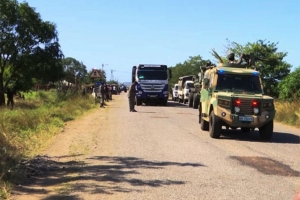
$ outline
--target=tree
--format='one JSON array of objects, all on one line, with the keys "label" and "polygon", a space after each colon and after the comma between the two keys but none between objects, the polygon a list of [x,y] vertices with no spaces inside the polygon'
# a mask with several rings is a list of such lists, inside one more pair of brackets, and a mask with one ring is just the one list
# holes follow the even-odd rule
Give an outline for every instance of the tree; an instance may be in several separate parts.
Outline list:
[{"label": "tree", "polygon": [[279,90],[279,98],[283,100],[295,100],[300,98],[300,65],[299,67],[295,69],[296,70],[292,72],[281,81],[280,82],[278,86]]},{"label": "tree", "polygon": [[56,81],[62,76],[62,69],[61,60],[63,55],[60,49],[60,45],[58,41],[58,35],[56,30],[56,26],[52,23],[47,21],[43,21],[38,13],[26,3],[19,3],[15,0],[1,0],[0,5],[0,105],[3,105],[5,101],[4,96],[5,89],[10,85],[16,88],[27,89],[32,88],[34,78],[45,81]]},{"label": "tree", "polygon": [[84,66],[83,62],[80,62],[74,58],[68,57],[64,59],[62,61],[64,69],[65,77],[64,77],[66,81],[73,83],[77,86],[81,85],[81,84],[84,80],[87,74],[87,70],[85,64]]},{"label": "tree", "polygon": [[279,92],[277,87],[280,80],[281,80],[289,74],[292,66],[283,60],[287,56],[287,52],[278,52],[277,43],[266,42],[265,40],[258,40],[257,42],[251,43],[249,42],[244,45],[238,44],[238,43],[227,40],[228,43],[226,47],[226,52],[233,52],[238,56],[242,54],[242,53],[247,54],[253,53],[256,59],[257,70],[261,73],[262,80],[265,87],[270,88],[273,96],[278,96]]},{"label": "tree", "polygon": [[204,66],[206,64],[207,60],[203,60],[201,56],[199,55],[197,56],[190,56],[188,60],[184,61],[183,63],[179,63],[177,64],[173,67],[171,67],[172,73],[172,77],[169,82],[170,82],[170,85],[175,85],[173,84],[178,83],[178,78],[182,76],[189,75],[197,75],[200,71],[200,66]]}]

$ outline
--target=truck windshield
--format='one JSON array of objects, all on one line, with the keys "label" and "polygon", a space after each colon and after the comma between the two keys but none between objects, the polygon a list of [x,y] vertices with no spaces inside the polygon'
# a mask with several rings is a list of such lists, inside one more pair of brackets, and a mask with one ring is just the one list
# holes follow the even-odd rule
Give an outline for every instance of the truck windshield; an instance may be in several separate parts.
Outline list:
[{"label": "truck windshield", "polygon": [[140,80],[167,80],[168,78],[167,71],[163,70],[138,70],[137,75]]},{"label": "truck windshield", "polygon": [[175,86],[175,90],[178,90],[178,86]]},{"label": "truck windshield", "polygon": [[221,91],[232,91],[230,92],[238,91],[256,93],[262,93],[261,85],[260,84],[259,78],[258,76],[250,75],[245,75],[227,74],[219,74],[218,77],[217,83],[216,90]]},{"label": "truck windshield", "polygon": [[194,83],[187,83],[186,85],[186,89],[194,88]]}]

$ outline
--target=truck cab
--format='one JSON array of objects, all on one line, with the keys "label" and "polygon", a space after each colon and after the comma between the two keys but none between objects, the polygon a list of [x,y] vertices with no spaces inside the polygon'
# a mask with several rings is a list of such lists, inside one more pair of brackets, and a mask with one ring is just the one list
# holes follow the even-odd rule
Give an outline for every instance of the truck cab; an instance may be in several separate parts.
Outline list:
[{"label": "truck cab", "polygon": [[172,99],[173,101],[177,101],[178,99],[178,84],[174,84],[174,87],[172,89]]},{"label": "truck cab", "polygon": [[136,81],[137,83],[136,90],[137,88],[137,93],[135,97],[135,103],[138,107],[144,103],[145,105],[154,104],[160,104],[164,106],[167,106],[169,96],[169,92],[168,81],[172,76],[171,69],[166,66],[168,65],[152,64],[140,64],[132,67],[132,82]]}]

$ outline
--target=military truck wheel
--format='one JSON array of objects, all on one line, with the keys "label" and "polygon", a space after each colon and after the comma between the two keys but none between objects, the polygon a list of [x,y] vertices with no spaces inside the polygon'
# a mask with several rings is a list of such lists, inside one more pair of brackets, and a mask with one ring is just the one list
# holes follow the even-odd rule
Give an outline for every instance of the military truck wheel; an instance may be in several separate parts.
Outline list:
[{"label": "military truck wheel", "polygon": [[206,131],[210,130],[209,129],[209,123],[207,121],[203,120],[201,116],[202,115],[202,111],[200,106],[199,109],[199,122],[201,130]]},{"label": "military truck wheel", "polygon": [[188,105],[189,107],[193,107],[193,95],[191,95],[189,96]]},{"label": "military truck wheel", "polygon": [[200,98],[199,94],[195,94],[193,100],[194,100],[193,104],[193,108],[196,109],[198,108],[200,100]]},{"label": "military truck wheel", "polygon": [[210,118],[209,123],[209,131],[210,137],[215,138],[219,138],[221,134],[222,128],[222,123],[221,119],[217,116],[215,116],[213,110],[212,110],[209,117]]},{"label": "military truck wheel", "polygon": [[261,140],[267,141],[271,140],[273,134],[273,130],[274,124],[273,120],[270,121],[266,124],[263,126],[259,128],[259,132]]},{"label": "military truck wheel", "polygon": [[183,99],[183,103],[186,104],[187,102],[187,100]]},{"label": "military truck wheel", "polygon": [[241,131],[246,133],[250,132],[250,128],[244,127],[243,128],[242,126]]}]

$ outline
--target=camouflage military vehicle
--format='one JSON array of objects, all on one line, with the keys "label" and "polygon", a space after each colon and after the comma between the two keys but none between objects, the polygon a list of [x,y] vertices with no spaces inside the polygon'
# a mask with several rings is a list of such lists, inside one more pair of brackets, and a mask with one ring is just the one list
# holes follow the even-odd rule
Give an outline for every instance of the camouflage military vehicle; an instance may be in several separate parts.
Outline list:
[{"label": "camouflage military vehicle", "polygon": [[259,72],[251,68],[255,63],[254,57],[252,55],[243,57],[247,64],[222,63],[223,61],[214,50],[213,52],[220,62],[217,66],[211,68],[205,71],[201,93],[199,112],[199,121],[202,130],[209,131],[210,136],[213,138],[219,138],[222,132],[222,126],[233,129],[241,128],[241,132],[248,132],[258,127],[261,140],[269,140],[272,138],[273,130],[273,121],[275,114],[274,99],[271,97],[264,94],[262,83]]}]

